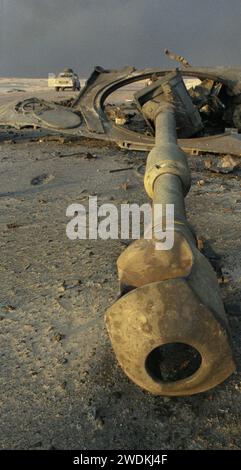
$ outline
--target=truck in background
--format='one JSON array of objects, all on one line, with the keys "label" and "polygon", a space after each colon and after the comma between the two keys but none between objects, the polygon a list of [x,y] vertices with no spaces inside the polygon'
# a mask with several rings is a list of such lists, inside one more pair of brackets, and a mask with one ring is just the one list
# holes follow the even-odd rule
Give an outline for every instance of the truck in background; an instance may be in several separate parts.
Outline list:
[{"label": "truck in background", "polygon": [[49,73],[48,78],[48,87],[53,88],[57,91],[57,92],[66,90],[66,89],[75,91],[79,91],[81,87],[80,85],[80,81],[78,75],[71,68],[67,68],[62,72],[57,75],[53,74],[54,73]]}]

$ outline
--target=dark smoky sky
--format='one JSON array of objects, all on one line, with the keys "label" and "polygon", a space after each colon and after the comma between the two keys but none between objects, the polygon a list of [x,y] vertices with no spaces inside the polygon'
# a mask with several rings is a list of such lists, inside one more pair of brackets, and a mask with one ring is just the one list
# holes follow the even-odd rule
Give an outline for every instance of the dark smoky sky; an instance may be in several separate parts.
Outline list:
[{"label": "dark smoky sky", "polygon": [[0,0],[0,76],[46,76],[48,72],[57,72],[67,66],[72,67],[83,76],[87,75],[96,64],[108,68],[118,68],[125,65],[164,67],[170,67],[170,61],[163,55],[163,49],[167,48],[186,57],[194,65],[232,65],[241,66],[241,0]]}]

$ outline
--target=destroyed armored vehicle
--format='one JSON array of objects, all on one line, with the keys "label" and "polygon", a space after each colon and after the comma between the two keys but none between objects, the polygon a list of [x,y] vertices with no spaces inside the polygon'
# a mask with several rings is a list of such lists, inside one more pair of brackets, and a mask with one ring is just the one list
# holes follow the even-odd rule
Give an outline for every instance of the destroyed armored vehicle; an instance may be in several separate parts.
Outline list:
[{"label": "destroyed armored vehicle", "polygon": [[[187,155],[210,154],[228,157],[241,156],[241,69],[222,67],[191,67],[183,57],[179,58],[186,68],[170,70],[152,69],[137,70],[133,67],[126,67],[121,70],[108,70],[96,67],[78,96],[64,102],[52,102],[33,97],[0,106],[0,127],[14,127],[21,130],[25,128],[41,129],[45,134],[78,139],[84,138],[114,142],[123,149],[149,151],[145,167],[144,186],[147,195],[153,202],[152,214],[156,205],[173,206],[172,221],[168,226],[169,215],[159,214],[159,218],[151,223],[147,238],[139,238],[127,246],[117,260],[120,294],[116,302],[109,307],[106,314],[106,324],[113,348],[119,363],[129,378],[144,389],[156,395],[177,396],[191,395],[211,389],[231,375],[236,367],[233,355],[228,322],[219,289],[219,284],[211,265],[198,248],[198,238],[186,217],[185,198],[190,189],[192,180]],[[137,82],[145,85],[133,94],[132,99],[117,104],[108,100],[114,92]],[[174,374],[171,367],[171,380],[164,369],[160,370],[160,361],[172,354],[181,357],[181,374]],[[171,235],[169,248],[156,248],[162,240]],[[165,236],[162,228],[163,224],[167,226]]]},{"label": "destroyed armored vehicle", "polygon": [[[37,98],[29,98],[6,103],[0,106],[0,125],[2,129],[7,126],[22,130],[26,128],[40,129],[47,134],[54,134],[65,135],[72,138],[88,138],[115,142],[119,147],[137,150],[151,150],[154,145],[155,123],[149,114],[148,105],[143,99],[141,88],[133,96],[131,102],[126,102],[119,106],[111,105],[108,99],[114,92],[128,85],[136,83],[145,83],[143,93],[149,90],[151,96],[155,82],[164,79],[159,85],[172,95],[176,102],[176,88],[181,89],[185,93],[185,82],[189,80],[188,92],[190,105],[194,105],[194,115],[196,125],[192,127],[182,125],[181,113],[178,114],[177,131],[180,146],[188,153],[220,153],[224,155],[241,155],[241,69],[222,67],[188,67],[182,69],[167,70],[148,68],[142,70],[137,70],[133,67],[126,67],[120,70],[107,70],[101,67],[96,67],[77,96],[68,102],[57,103]],[[63,74],[73,76],[73,69],[66,69]],[[172,74],[177,70],[179,77],[172,81]],[[178,108],[182,107],[182,100],[178,97]],[[62,77],[61,89],[67,86]],[[182,76],[184,84],[179,83]]]}]

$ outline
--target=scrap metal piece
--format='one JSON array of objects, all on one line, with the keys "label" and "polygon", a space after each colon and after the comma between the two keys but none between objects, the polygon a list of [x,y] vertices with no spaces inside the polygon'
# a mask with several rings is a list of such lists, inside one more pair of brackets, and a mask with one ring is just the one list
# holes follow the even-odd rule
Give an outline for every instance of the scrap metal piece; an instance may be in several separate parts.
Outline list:
[{"label": "scrap metal piece", "polygon": [[202,80],[201,84],[195,86],[189,89],[189,93],[193,103],[197,108],[200,112],[201,116],[204,121],[206,127],[215,127],[219,124],[222,128],[225,117],[229,117],[230,122],[230,118],[229,114],[233,112],[232,111],[229,105],[231,102],[230,98],[227,99],[225,92],[225,86],[212,80],[206,79],[208,80]]},{"label": "scrap metal piece", "polygon": [[[117,263],[122,296],[106,313],[106,323],[114,351],[121,366],[127,375],[138,385],[156,395],[190,395],[202,392],[216,386],[228,377],[235,369],[231,346],[228,323],[221,298],[215,273],[207,260],[197,249],[195,237],[186,220],[184,197],[190,188],[190,174],[185,153],[177,146],[175,114],[172,105],[160,106],[156,119],[156,144],[148,156],[144,183],[147,193],[153,200],[155,211],[155,204],[174,204],[174,245],[169,251],[156,250],[158,239],[156,230],[152,239],[138,240],[131,244],[120,256]],[[171,371],[166,370],[164,360],[167,348],[176,348],[182,346],[189,355],[187,361],[192,366],[184,373],[186,360],[177,361],[181,379],[170,379]],[[155,224],[163,226],[163,219]]]},{"label": "scrap metal piece", "polygon": [[176,54],[167,49],[165,49],[164,52],[166,56],[170,59],[178,62],[185,67],[189,67],[191,66],[189,62],[182,56]]}]

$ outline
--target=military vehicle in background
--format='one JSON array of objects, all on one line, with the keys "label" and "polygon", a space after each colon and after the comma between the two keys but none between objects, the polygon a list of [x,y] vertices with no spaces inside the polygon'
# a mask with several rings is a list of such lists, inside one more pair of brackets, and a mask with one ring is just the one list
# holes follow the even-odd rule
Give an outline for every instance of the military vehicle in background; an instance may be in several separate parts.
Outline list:
[{"label": "military vehicle in background", "polygon": [[69,90],[70,89],[74,91],[78,90],[79,91],[81,87],[80,85],[80,81],[78,75],[70,68],[65,68],[63,72],[59,73],[56,77],[56,75],[52,73],[49,74],[48,79],[48,87],[53,88],[58,92],[62,90],[63,91],[67,89]]}]

